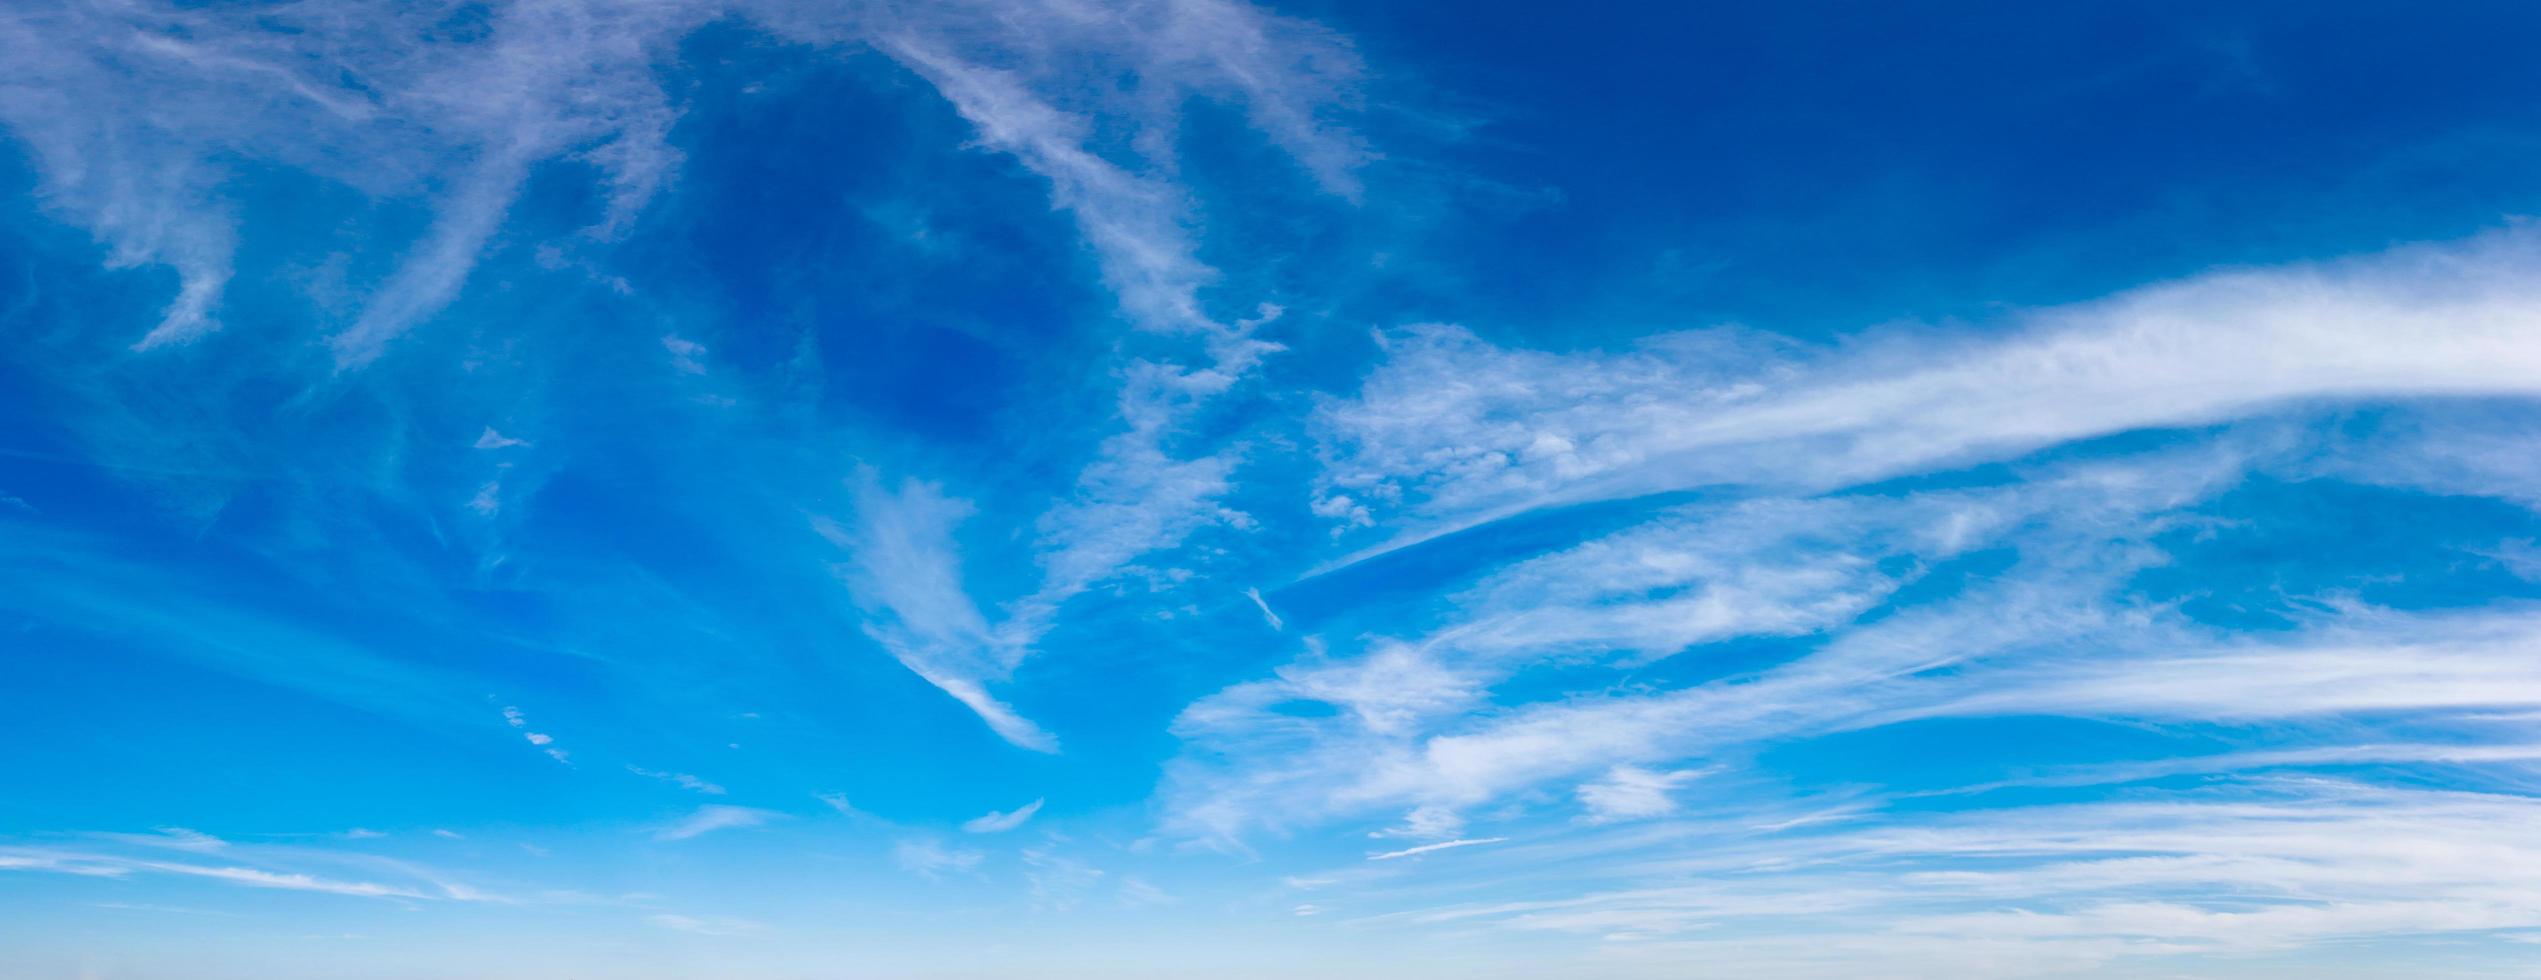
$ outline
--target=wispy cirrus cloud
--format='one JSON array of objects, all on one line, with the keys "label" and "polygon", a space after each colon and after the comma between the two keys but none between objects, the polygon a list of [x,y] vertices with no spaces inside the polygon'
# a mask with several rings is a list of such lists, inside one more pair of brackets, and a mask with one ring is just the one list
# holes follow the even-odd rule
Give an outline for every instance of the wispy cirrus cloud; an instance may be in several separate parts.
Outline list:
[{"label": "wispy cirrus cloud", "polygon": [[720,796],[726,793],[726,788],[692,774],[652,770],[630,763],[626,767],[630,773],[672,784],[688,790],[706,795]]},{"label": "wispy cirrus cloud", "polygon": [[[927,80],[977,129],[984,147],[1010,155],[1050,183],[1053,205],[1072,214],[1124,316],[1143,331],[1198,340],[1199,351],[1129,359],[1121,370],[1120,431],[1106,437],[1066,497],[1037,521],[1042,583],[1007,606],[995,632],[1008,660],[1022,656],[1047,629],[1063,604],[1147,554],[1176,545],[1203,528],[1246,525],[1251,518],[1223,504],[1239,454],[1231,448],[1197,454],[1173,448],[1181,426],[1196,407],[1226,392],[1278,346],[1253,335],[1280,310],[1264,301],[1250,320],[1213,316],[1201,295],[1221,274],[1198,257],[1194,208],[1176,180],[1175,133],[1184,102],[1195,96],[1228,98],[1245,106],[1254,124],[1336,196],[1356,195],[1355,167],[1367,156],[1355,137],[1332,118],[1352,105],[1358,63],[1345,44],[1320,28],[1221,0],[1095,7],[1036,3],[939,10],[953,26],[894,22],[878,30],[877,46]],[[1011,742],[1047,752],[1056,744],[985,693],[986,675],[935,667],[929,679],[974,708]],[[1137,81],[1134,94],[1112,99],[1034,69],[1057,51],[1104,62]],[[1125,126],[1126,141],[1104,135]]]},{"label": "wispy cirrus cloud", "polygon": [[700,807],[688,816],[655,829],[653,839],[666,842],[687,840],[722,830],[755,828],[781,818],[784,814],[764,809],[718,804],[711,804]]},{"label": "wispy cirrus cloud", "polygon": [[1458,839],[1414,846],[1397,850],[1370,854],[1366,859],[1370,861],[1389,861],[1452,849],[1501,843],[1509,839],[1504,837]]},{"label": "wispy cirrus cloud", "polygon": [[[1377,374],[1359,405],[1328,408],[1337,425],[1383,422],[1456,453],[1517,439],[1545,457],[1483,449],[1478,457],[1416,451],[1394,456],[1410,479],[1359,483],[1342,456],[1327,494],[1374,488],[1416,523],[1422,514],[1499,516],[1586,496],[1726,483],[1714,502],[1674,506],[1612,534],[1489,572],[1454,597],[1446,623],[1414,640],[1375,639],[1351,657],[1320,652],[1190,707],[1176,727],[1194,747],[1167,780],[1181,827],[1204,834],[1355,818],[1390,806],[1527,813],[1539,807],[1510,801],[1568,782],[1587,826],[1672,816],[1671,791],[1698,770],[1668,766],[1932,717],[2017,715],[2303,724],[2384,715],[2475,731],[2474,712],[2529,707],[2512,651],[2531,645],[2516,613],[2424,617],[2328,604],[2293,636],[2249,641],[2124,595],[2131,576],[2164,560],[2155,540],[2254,466],[2285,466],[2282,443],[2263,426],[2210,447],[2028,466],[1969,486],[1830,494],[1853,482],[1962,466],[1971,460],[2108,432],[2266,412],[2287,399],[2523,391],[2523,376],[2497,368],[2522,356],[2531,308],[2511,272],[2530,260],[2529,244],[2514,234],[2299,270],[2235,273],[2054,313],[2039,337],[1924,356],[1942,367],[1918,368],[1903,348],[1858,356],[1886,366],[1882,380],[1824,384],[1781,355],[1711,360],[1708,385],[1653,352],[1623,362],[1510,352],[1504,364],[1467,360],[1422,381]],[[1799,637],[1801,653],[1717,679],[1657,690],[1605,687],[1613,673],[1736,638]],[[1864,621],[1935,570],[1979,553],[2011,555],[2009,570]],[[2283,362],[2268,388],[2179,380],[2207,357]],[[2419,333],[2395,363],[2348,362],[2356,339],[2396,321]],[[1558,666],[1578,677],[1570,689],[1509,692],[1510,678]],[[2438,313],[2416,307],[2428,271],[2463,282]],[[2078,409],[2062,395],[2072,385],[2145,386],[2141,398],[2115,392]],[[1908,405],[1926,397],[2000,408],[1930,412]],[[1433,412],[1399,401],[1417,391],[1455,400]],[[1573,408],[1599,435],[1553,431]],[[1718,451],[1689,455],[1650,447],[1706,444]],[[1341,502],[1381,521],[1366,497]],[[1299,702],[1332,705],[1330,715],[1292,710]],[[1433,350],[1396,351],[1416,364]]]},{"label": "wispy cirrus cloud", "polygon": [[719,917],[702,917],[671,913],[657,913],[647,917],[647,921],[661,928],[707,936],[730,936],[746,934],[764,928],[761,924],[747,920]]},{"label": "wispy cirrus cloud", "polygon": [[[239,216],[250,174],[311,180],[341,200],[400,217],[304,286],[333,364],[276,358],[220,363],[219,383],[308,390],[311,398],[369,398],[360,370],[461,297],[482,261],[499,249],[534,173],[571,173],[594,193],[587,221],[571,239],[543,243],[537,263],[560,269],[592,264],[575,251],[618,239],[679,171],[684,155],[669,142],[681,108],[662,88],[680,42],[706,23],[731,23],[840,54],[881,52],[928,82],[978,131],[982,148],[1009,155],[1049,183],[1053,205],[1072,217],[1128,322],[1170,342],[1121,359],[1120,428],[1102,435],[1072,489],[1036,522],[1040,586],[1003,604],[984,662],[1008,663],[1049,629],[1062,605],[1138,560],[1208,527],[1243,527],[1249,518],[1224,503],[1240,452],[1179,441],[1192,408],[1231,389],[1274,345],[1253,336],[1276,308],[1254,299],[1237,303],[1247,317],[1217,315],[1202,297],[1221,275],[1198,255],[1201,217],[1179,178],[1175,132],[1195,98],[1240,106],[1257,130],[1332,196],[1354,198],[1367,152],[1343,121],[1356,105],[1357,59],[1343,39],[1317,26],[1224,0],[1086,7],[1065,3],[962,3],[909,8],[699,0],[640,5],[500,4],[479,8],[363,4],[339,10],[37,5],[0,19],[0,43],[28,81],[0,90],[0,122],[34,147],[47,201],[110,245],[115,265],[169,265],[180,278],[177,297],[137,345],[156,349],[195,342],[213,330],[242,249],[277,248]],[[211,394],[173,410],[199,432],[177,439],[118,390],[144,368],[94,370],[70,383],[104,410],[87,422],[100,455],[255,470],[268,421],[225,417]],[[446,509],[473,516],[484,568],[498,567],[552,461],[532,461],[533,442],[485,425],[473,446],[512,454],[452,477],[434,500],[393,500],[420,524]],[[1047,751],[1057,743],[991,693],[1002,674],[938,654],[898,654],[1019,744]],[[388,439],[358,439],[372,447],[326,472],[290,475],[388,489],[415,460]],[[199,514],[212,514],[253,477],[187,485]],[[514,338],[469,337],[461,368],[504,362]],[[681,372],[702,374],[704,344],[671,332],[661,341]],[[1108,93],[1079,83],[1089,70],[1136,79],[1133,89]],[[330,519],[375,522],[379,508],[349,507]]]},{"label": "wispy cirrus cloud", "polygon": [[1730,822],[1677,824],[1664,834],[1614,833],[1500,850],[1496,858],[1519,865],[1559,856],[1580,878],[1616,886],[1533,900],[1416,905],[1378,917],[1394,921],[1607,937],[1625,972],[1693,956],[1715,957],[1761,973],[1811,973],[1966,962],[1967,947],[1991,949],[1999,976],[2033,975],[2041,969],[2096,970],[2124,960],[2156,964],[2204,954],[2282,951],[2338,937],[2476,932],[2532,927],[2519,870],[2533,857],[2498,827],[2532,805],[2526,797],[2371,787],[2332,780],[2231,783],[2172,798],[1991,809],[1781,833]]},{"label": "wispy cirrus cloud", "polygon": [[1680,806],[1673,794],[1678,787],[1701,776],[1700,771],[1682,770],[1659,772],[1627,765],[1619,765],[1610,770],[1602,779],[1580,786],[1577,794],[1591,821],[1602,822],[1660,817],[1676,812]]},{"label": "wispy cirrus cloud", "polygon": [[965,588],[954,530],[973,511],[968,502],[946,497],[936,486],[909,479],[896,491],[885,491],[878,475],[867,469],[856,477],[856,525],[851,528],[824,521],[815,526],[850,556],[842,571],[850,591],[869,613],[864,631],[910,670],[973,710],[999,735],[1018,746],[1042,752],[1057,752],[1057,739],[988,693],[985,683],[1008,676],[1023,651],[993,630]]},{"label": "wispy cirrus cloud", "polygon": [[1044,802],[1041,798],[1010,811],[999,812],[994,811],[965,822],[962,826],[964,831],[976,834],[1000,833],[1016,829],[1028,821],[1040,810]]},{"label": "wispy cirrus cloud", "polygon": [[1106,876],[1105,871],[1080,858],[1060,853],[1048,848],[1027,848],[1020,852],[1031,899],[1035,908],[1060,912],[1072,910],[1085,900]]},{"label": "wispy cirrus cloud", "polygon": [[[2530,542],[2503,519],[2458,534],[2370,534],[2391,500],[2541,501],[2531,444],[2541,252],[2528,228],[2339,261],[2225,270],[1972,326],[1892,325],[1829,344],[1724,328],[1595,345],[1439,300],[1475,329],[1387,320],[1435,282],[1290,296],[1204,181],[1255,150],[1339,203],[1370,197],[1369,150],[1349,129],[1364,77],[1346,40],[1238,2],[1011,0],[907,5],[673,2],[642,5],[43,6],[0,13],[0,122],[26,143],[44,201],[124,268],[164,267],[147,322],[69,316],[27,334],[93,458],[62,458],[184,502],[192,526],[124,551],[47,530],[21,505],[0,546],[32,573],[4,607],[40,640],[99,637],[405,721],[488,725],[498,704],[510,733],[567,762],[547,714],[571,718],[575,750],[657,759],[728,745],[717,778],[813,795],[850,821],[715,804],[624,830],[668,844],[758,827],[681,853],[827,855],[882,827],[880,863],[1058,917],[1093,904],[1272,913],[1590,953],[1591,973],[1677,975],[1688,961],[1739,974],[2175,972],[2163,956],[2321,951],[2350,938],[2467,941],[2537,932],[2525,842],[2538,702]],[[867,311],[820,288],[674,270],[696,256],[611,254],[690,159],[757,148],[673,143],[674,124],[833,126],[807,104],[757,110],[764,80],[721,78],[722,59],[866,59],[916,98],[1050,204],[1117,318],[1015,383],[963,349],[946,360],[1030,397],[1101,392],[970,442],[960,385],[913,400],[928,425],[870,426],[832,362],[898,354],[852,347]],[[1017,748],[1055,754],[1061,726],[1177,716],[1151,838],[1098,854],[1127,817],[1044,814],[1041,800],[958,823],[968,833],[1037,832],[1013,855],[891,827],[938,798],[908,789],[901,712],[864,711],[862,666],[791,655],[861,635]],[[420,902],[516,901],[416,864],[276,850],[227,831],[85,836],[0,849],[0,869]],[[1144,586],[1177,592],[1170,677],[1108,673],[1115,632],[1061,652],[1068,613]],[[2248,536],[2307,516],[2227,498],[2256,479],[2389,489],[2299,544]],[[480,827],[364,840],[567,865],[589,856],[507,837],[508,799]],[[227,547],[302,588],[283,599],[147,563]],[[1193,841],[1254,853],[1241,870],[1144,879],[1121,872]],[[838,186],[752,170],[752,201],[809,225]],[[762,929],[644,894],[630,924],[718,937]],[[735,262],[810,277],[834,253],[731,248]],[[945,768],[1019,801],[1042,781],[967,758]],[[1119,730],[1070,733],[1074,767],[1118,764]],[[604,776],[575,799],[654,807],[657,787]],[[1293,859],[1343,868],[1288,878],[1313,904],[1258,894]],[[629,774],[722,798],[704,777],[625,764]],[[1330,338],[1327,323],[1380,324],[1372,352]],[[817,308],[822,331],[763,331],[786,308]],[[669,215],[710,242],[697,217],[733,202],[700,196]],[[982,336],[1041,324],[987,303]],[[1286,373],[1282,343],[1330,360]],[[839,459],[873,460],[837,492]],[[298,218],[250,220],[278,197]]]},{"label": "wispy cirrus cloud", "polygon": [[1420,327],[1384,339],[1388,356],[1355,398],[1328,403],[1320,414],[1328,460],[1320,498],[1323,511],[1344,518],[1375,506],[1415,528],[1353,554],[1358,559],[1450,530],[1559,504],[1718,484],[1807,491],[2018,454],[2044,446],[2134,429],[2210,424],[2308,400],[2533,394],[2533,326],[2541,310],[2530,272],[2541,267],[2541,237],[2518,227],[2464,242],[2418,245],[2332,262],[2217,272],[2079,304],[2025,313],[2009,336],[1918,330],[1819,351],[1761,334],[1730,330],[1659,336],[1628,352],[1560,354],[1496,348],[1455,327]]},{"label": "wispy cirrus cloud", "polygon": [[892,852],[894,862],[908,872],[932,879],[948,873],[968,873],[977,868],[985,858],[985,854],[977,850],[947,846],[940,841],[930,838],[908,838],[895,843]]},{"label": "wispy cirrus cloud", "polygon": [[[2201,499],[2235,469],[2234,456],[2190,454],[2131,468],[2089,463],[2018,485],[1904,495],[1737,501],[1674,507],[1612,534],[1501,567],[1453,596],[1448,620],[1419,638],[1373,640],[1355,655],[1312,655],[1194,704],[1176,721],[1177,732],[1204,749],[1171,769],[1167,793],[1184,828],[1221,836],[1254,825],[1383,806],[1467,808],[1541,780],[1668,761],[1719,738],[1771,739],[1786,725],[1863,708],[1861,681],[2090,627],[2105,616],[2086,599],[2144,560],[2131,543],[2151,514]],[[1759,677],[1657,693],[1605,690],[1606,679],[1713,644],[1756,638],[1826,643],[1822,651]],[[1869,628],[1847,629],[1933,565],[1976,550],[2023,546],[2036,553],[2025,584],[1999,592],[1984,587],[1937,612],[1895,616]],[[1597,696],[1570,698],[1567,690],[1506,703],[1494,689],[1525,670],[1570,669]],[[1297,714],[1298,702],[1330,705],[1329,717]]]},{"label": "wispy cirrus cloud", "polygon": [[576,155],[602,173],[610,208],[595,233],[613,232],[668,178],[679,157],[663,140],[674,113],[651,75],[650,54],[704,12],[703,6],[507,5],[492,9],[481,41],[441,28],[451,10],[377,3],[327,12],[125,5],[39,4],[0,18],[0,46],[21,69],[23,83],[0,90],[0,120],[38,150],[48,200],[106,240],[117,264],[165,263],[180,275],[178,297],[136,346],[146,349],[189,341],[214,328],[221,294],[234,270],[239,234],[232,186],[240,159],[277,161],[369,193],[422,200],[436,217],[331,342],[348,364],[370,360],[394,337],[449,303],[509,210],[535,161]]},{"label": "wispy cirrus cloud", "polygon": [[0,845],[0,871],[44,872],[89,877],[121,878],[151,876],[203,880],[250,888],[408,901],[496,902],[508,900],[465,882],[462,877],[414,863],[361,854],[263,844],[235,843],[189,830],[171,829],[153,834],[103,833],[82,835],[83,844],[26,843]]}]

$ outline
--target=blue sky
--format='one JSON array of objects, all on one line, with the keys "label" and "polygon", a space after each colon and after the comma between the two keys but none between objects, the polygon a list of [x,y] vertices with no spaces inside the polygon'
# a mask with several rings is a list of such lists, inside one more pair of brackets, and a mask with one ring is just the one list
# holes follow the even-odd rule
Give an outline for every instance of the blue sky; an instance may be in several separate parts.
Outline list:
[{"label": "blue sky", "polygon": [[2541,82],[2524,5],[2002,5],[1083,2],[188,3],[18,3],[0,20],[0,390],[0,974],[34,977],[2532,976],[2541,921],[2541,228]]}]

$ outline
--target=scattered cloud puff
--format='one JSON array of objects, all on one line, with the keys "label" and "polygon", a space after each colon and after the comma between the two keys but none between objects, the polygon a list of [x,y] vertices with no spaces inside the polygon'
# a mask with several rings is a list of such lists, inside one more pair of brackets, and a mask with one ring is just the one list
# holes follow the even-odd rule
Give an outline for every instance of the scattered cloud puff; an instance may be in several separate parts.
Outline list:
[{"label": "scattered cloud puff", "polygon": [[472,445],[472,448],[483,450],[493,450],[529,447],[533,444],[525,440],[508,437],[489,426],[485,428]]},{"label": "scattered cloud puff", "polygon": [[1631,766],[1615,766],[1599,781],[1581,785],[1577,795],[1592,822],[1606,822],[1666,816],[1677,811],[1679,806],[1671,793],[1679,786],[1700,776],[1700,772],[1688,770],[1658,772]]},{"label": "scattered cloud puff", "polygon": [[1420,806],[1407,812],[1399,825],[1371,833],[1374,837],[1395,837],[1422,840],[1438,840],[1460,836],[1465,831],[1466,821],[1461,815],[1450,809],[1437,806]]},{"label": "scattered cloud puff", "polygon": [[561,764],[571,765],[569,754],[561,748],[554,745],[552,736],[539,732],[527,730],[528,723],[524,714],[516,706],[507,706],[502,709],[503,717],[511,727],[522,731],[525,741],[540,748],[543,752]]},{"label": "scattered cloud puff", "polygon": [[813,796],[841,816],[863,816],[862,811],[853,806],[847,796],[842,793],[820,793]]},{"label": "scattered cloud puff", "polygon": [[706,353],[706,348],[701,344],[673,335],[666,335],[661,340],[662,347],[670,354],[672,366],[683,374],[704,374],[707,369],[702,359]]}]

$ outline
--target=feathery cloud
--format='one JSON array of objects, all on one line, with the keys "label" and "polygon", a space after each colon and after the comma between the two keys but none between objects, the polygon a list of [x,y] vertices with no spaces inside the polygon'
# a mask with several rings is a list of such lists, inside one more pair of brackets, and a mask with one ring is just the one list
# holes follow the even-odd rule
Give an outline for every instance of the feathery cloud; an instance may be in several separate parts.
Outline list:
[{"label": "feathery cloud", "polygon": [[711,804],[700,807],[690,815],[656,830],[652,837],[658,841],[683,841],[720,830],[754,828],[784,816],[774,811],[729,805]]},{"label": "feathery cloud", "polygon": [[1042,799],[1035,800],[1011,811],[999,812],[993,811],[965,822],[962,826],[963,831],[975,834],[1002,833],[1018,828],[1028,821],[1037,813],[1044,803]]}]

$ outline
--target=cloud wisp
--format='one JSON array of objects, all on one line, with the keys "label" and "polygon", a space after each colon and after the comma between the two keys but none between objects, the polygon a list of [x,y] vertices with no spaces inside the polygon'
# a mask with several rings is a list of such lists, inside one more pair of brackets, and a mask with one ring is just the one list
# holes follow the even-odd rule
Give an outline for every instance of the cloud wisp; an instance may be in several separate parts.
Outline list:
[{"label": "cloud wisp", "polygon": [[760,827],[785,816],[778,812],[756,808],[718,804],[709,804],[698,808],[690,815],[656,829],[652,835],[654,840],[670,842],[689,840],[719,831]]},{"label": "cloud wisp", "polygon": [[2541,312],[2531,273],[2541,266],[2541,236],[2519,227],[2459,243],[2425,244],[2334,262],[2220,272],[2025,315],[2009,336],[1913,332],[1819,353],[1752,332],[1720,331],[1654,337],[1632,352],[1561,355],[1496,348],[1455,327],[1423,327],[1385,338],[1388,357],[1354,399],[1330,402],[1321,413],[1328,463],[1320,499],[1323,511],[1344,517],[1384,505],[1416,528],[1352,554],[1353,562],[1452,530],[1564,504],[1719,484],[1811,491],[2008,457],[2052,445],[2137,429],[2207,425],[2306,401],[2533,394],[2535,348],[2528,342]]},{"label": "cloud wisp", "polygon": [[998,812],[994,811],[965,822],[962,826],[963,831],[975,834],[990,834],[1007,832],[1018,828],[1030,820],[1043,806],[1044,800],[1036,799],[1011,811]]}]

